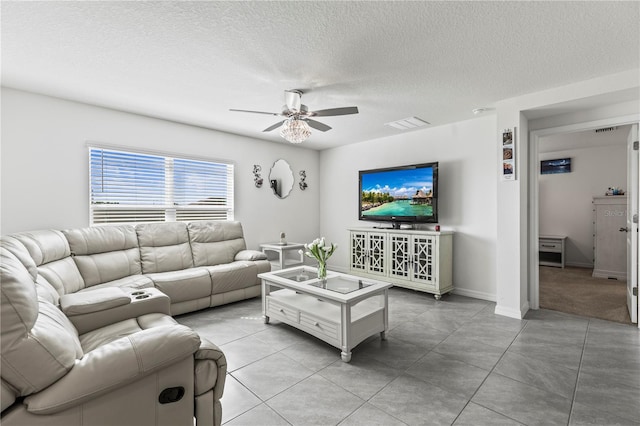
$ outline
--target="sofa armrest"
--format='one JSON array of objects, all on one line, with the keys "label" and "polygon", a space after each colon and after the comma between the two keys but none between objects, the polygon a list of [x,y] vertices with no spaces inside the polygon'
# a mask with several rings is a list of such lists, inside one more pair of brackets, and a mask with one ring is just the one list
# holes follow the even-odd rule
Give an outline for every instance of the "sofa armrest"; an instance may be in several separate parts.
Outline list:
[{"label": "sofa armrest", "polygon": [[217,346],[202,336],[200,347],[195,354],[195,385],[194,394],[198,396],[207,392],[213,390],[215,400],[222,398],[226,378],[227,368],[227,363],[225,355]]},{"label": "sofa armrest", "polygon": [[47,388],[29,396],[24,401],[28,411],[35,414],[53,414],[81,404],[169,366],[195,353],[200,344],[199,336],[186,326],[174,325],[169,327],[157,327],[141,331],[106,344],[88,353],[76,363],[69,373]]},{"label": "sofa armrest", "polygon": [[[135,318],[152,313],[158,313],[170,315],[170,298],[159,290],[154,288],[148,288],[137,290],[124,291],[124,290],[117,288],[127,296],[129,303],[98,311],[81,314],[72,315],[66,314],[76,328],[79,334],[83,334],[96,329],[115,323],[129,319]],[[92,293],[100,290],[88,290],[80,293]],[[75,293],[69,296],[81,295],[79,293]]]},{"label": "sofa armrest", "polygon": [[236,255],[234,260],[239,261],[250,261],[263,260],[267,260],[267,255],[261,251],[253,250],[240,250]]},{"label": "sofa armrest", "polygon": [[109,288],[102,288],[94,290],[67,294],[60,296],[60,306],[64,314],[68,316],[85,314],[113,308],[131,303],[131,297],[124,291],[120,288],[114,287]]}]

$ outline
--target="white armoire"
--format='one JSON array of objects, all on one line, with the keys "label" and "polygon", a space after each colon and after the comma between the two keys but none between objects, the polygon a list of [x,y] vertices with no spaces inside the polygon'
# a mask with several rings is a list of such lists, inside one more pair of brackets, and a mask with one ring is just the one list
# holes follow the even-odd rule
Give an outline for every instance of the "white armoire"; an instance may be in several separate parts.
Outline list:
[{"label": "white armoire", "polygon": [[627,196],[603,196],[593,198],[594,232],[594,264],[593,277],[626,280],[627,270],[626,240],[627,224]]}]

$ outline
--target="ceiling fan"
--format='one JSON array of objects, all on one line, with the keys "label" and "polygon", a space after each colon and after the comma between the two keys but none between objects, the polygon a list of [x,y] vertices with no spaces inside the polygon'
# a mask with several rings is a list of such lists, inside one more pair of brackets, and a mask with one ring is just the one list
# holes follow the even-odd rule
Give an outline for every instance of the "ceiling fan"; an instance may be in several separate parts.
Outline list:
[{"label": "ceiling fan", "polygon": [[330,126],[315,120],[311,117],[318,117],[335,116],[355,114],[359,112],[357,106],[326,109],[314,111],[309,111],[306,105],[301,104],[301,97],[303,92],[299,90],[285,90],[285,104],[282,111],[278,113],[248,110],[230,109],[230,111],[263,114],[285,117],[285,119],[272,125],[262,131],[267,132],[277,129],[282,126],[280,134],[288,141],[294,143],[301,143],[309,137],[311,133],[309,127],[324,132],[330,130]]}]

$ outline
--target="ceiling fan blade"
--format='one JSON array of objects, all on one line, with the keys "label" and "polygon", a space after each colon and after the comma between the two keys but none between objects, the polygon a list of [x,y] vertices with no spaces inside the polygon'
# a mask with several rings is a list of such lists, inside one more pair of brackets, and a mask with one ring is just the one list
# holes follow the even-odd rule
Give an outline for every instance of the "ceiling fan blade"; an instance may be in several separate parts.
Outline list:
[{"label": "ceiling fan blade", "polygon": [[359,112],[357,107],[353,106],[354,107],[350,107],[334,108],[314,111],[309,114],[312,116],[334,116],[345,115],[356,114]]},{"label": "ceiling fan blade", "polygon": [[300,111],[301,105],[301,98],[302,92],[298,90],[285,90],[285,104],[290,111]]},{"label": "ceiling fan blade", "polygon": [[307,119],[305,121],[310,125],[308,126],[312,127],[317,130],[324,132],[332,129],[331,127],[327,125],[317,121],[311,119]]},{"label": "ceiling fan blade", "polygon": [[285,120],[283,120],[263,130],[263,132],[268,132],[273,130],[279,127],[283,124]]},{"label": "ceiling fan blade", "polygon": [[270,115],[279,116],[283,114],[279,113],[268,112],[258,111],[246,110],[234,109],[230,109],[230,111],[237,112],[242,112],[253,113]]}]

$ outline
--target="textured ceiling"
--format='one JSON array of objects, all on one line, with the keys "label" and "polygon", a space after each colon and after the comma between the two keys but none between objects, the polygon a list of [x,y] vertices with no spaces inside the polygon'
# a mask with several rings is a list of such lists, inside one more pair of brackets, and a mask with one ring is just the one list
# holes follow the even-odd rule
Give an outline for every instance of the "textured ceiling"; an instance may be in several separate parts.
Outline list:
[{"label": "textured ceiling", "polygon": [[2,35],[2,85],[282,143],[277,131],[263,134],[262,130],[277,121],[279,117],[229,112],[230,108],[280,112],[285,89],[303,89],[302,101],[312,110],[357,105],[361,114],[318,119],[334,128],[326,133],[315,131],[304,146],[321,149],[400,133],[384,123],[417,115],[434,126],[472,118],[472,108],[493,106],[499,100],[640,67],[640,3],[636,2],[287,2],[83,2],[1,2]]}]

